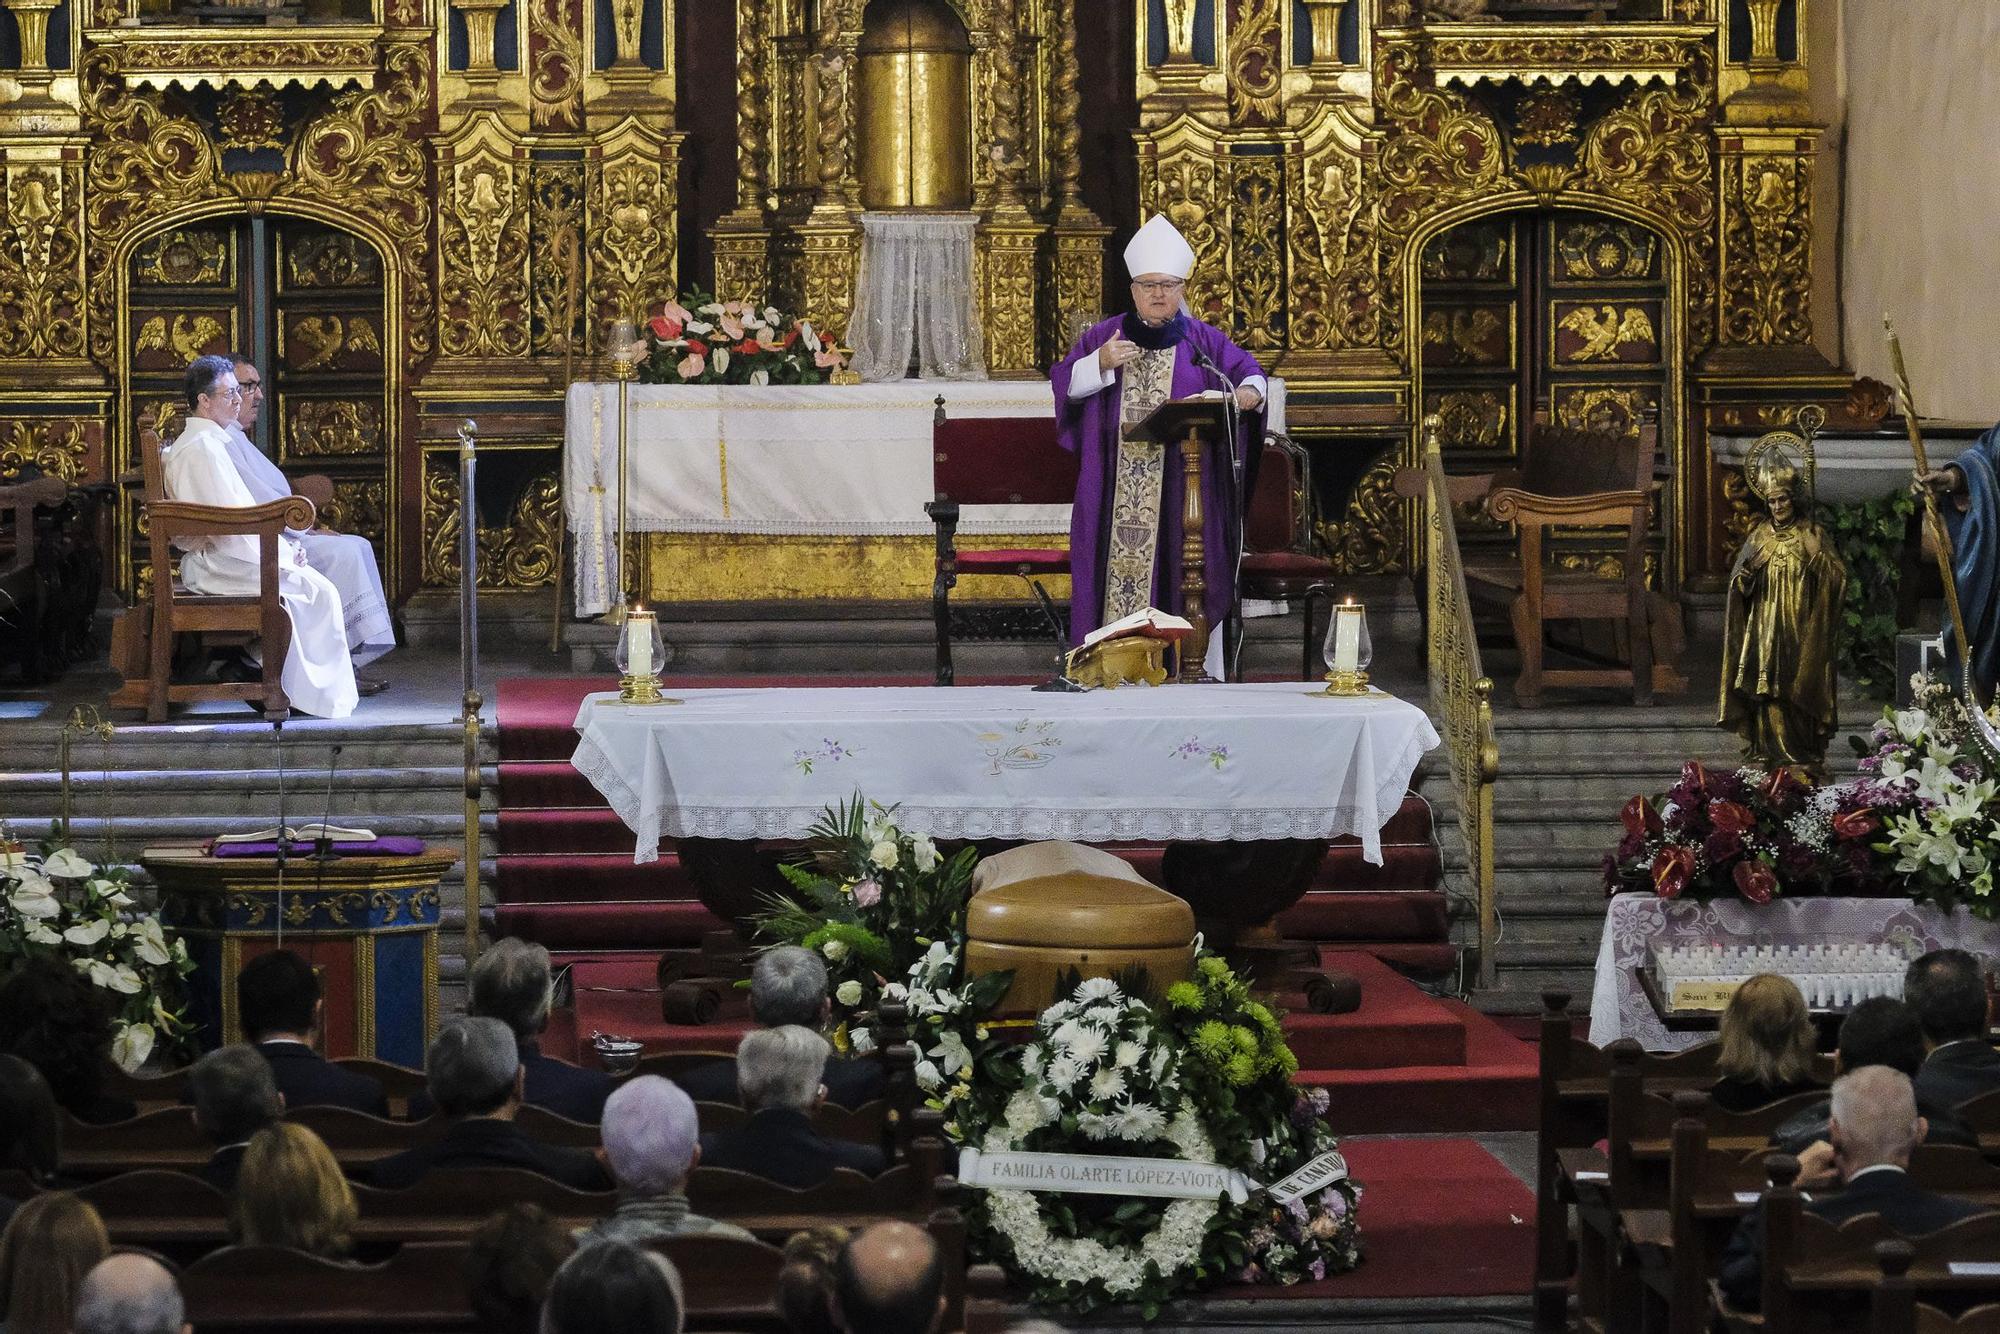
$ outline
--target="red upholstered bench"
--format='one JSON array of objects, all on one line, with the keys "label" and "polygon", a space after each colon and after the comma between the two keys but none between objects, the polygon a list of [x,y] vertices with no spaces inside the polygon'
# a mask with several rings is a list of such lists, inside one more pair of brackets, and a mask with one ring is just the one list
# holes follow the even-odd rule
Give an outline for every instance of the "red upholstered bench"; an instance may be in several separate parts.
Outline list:
[{"label": "red upholstered bench", "polygon": [[1267,435],[1245,519],[1245,549],[1240,568],[1240,586],[1243,598],[1304,601],[1302,679],[1316,677],[1315,603],[1332,601],[1330,580],[1334,572],[1331,561],[1313,549],[1316,540],[1312,532],[1312,491],[1308,456],[1305,450],[1287,437],[1275,434]]},{"label": "red upholstered bench", "polygon": [[1070,504],[1078,476],[1078,459],[1059,445],[1055,417],[949,418],[945,399],[940,395],[934,421],[934,501],[925,506],[936,527],[936,561],[932,597],[936,636],[936,685],[953,685],[949,596],[961,573],[1015,575],[1032,584],[1034,576],[1069,574],[1071,562],[1066,547],[1022,548],[959,552],[955,534],[963,505],[1026,504]]}]

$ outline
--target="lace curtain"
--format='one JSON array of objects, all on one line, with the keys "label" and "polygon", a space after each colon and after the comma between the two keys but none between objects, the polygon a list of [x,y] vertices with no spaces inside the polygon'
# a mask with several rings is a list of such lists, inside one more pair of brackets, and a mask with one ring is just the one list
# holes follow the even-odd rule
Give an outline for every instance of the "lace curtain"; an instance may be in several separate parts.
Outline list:
[{"label": "lace curtain", "polygon": [[923,379],[969,380],[986,379],[974,291],[975,214],[900,214],[864,213],[858,300],[849,327],[854,369],[865,382],[905,378],[914,347]]}]

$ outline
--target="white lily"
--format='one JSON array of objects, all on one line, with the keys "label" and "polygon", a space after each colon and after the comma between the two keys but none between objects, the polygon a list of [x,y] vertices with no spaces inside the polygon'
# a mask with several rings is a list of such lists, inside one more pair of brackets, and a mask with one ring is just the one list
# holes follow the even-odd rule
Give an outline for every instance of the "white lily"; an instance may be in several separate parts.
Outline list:
[{"label": "white lily", "polygon": [[940,855],[933,841],[927,835],[915,835],[912,840],[912,860],[917,870],[922,873],[928,873],[935,869],[941,860]]}]

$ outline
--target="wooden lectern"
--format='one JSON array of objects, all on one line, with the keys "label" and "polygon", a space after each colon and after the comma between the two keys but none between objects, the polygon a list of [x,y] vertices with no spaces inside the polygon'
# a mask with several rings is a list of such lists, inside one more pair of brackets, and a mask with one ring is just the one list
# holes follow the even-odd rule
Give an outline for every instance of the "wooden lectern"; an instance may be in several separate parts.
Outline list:
[{"label": "wooden lectern", "polygon": [[[1230,407],[1224,398],[1190,398],[1163,402],[1141,421],[1125,428],[1124,437],[1129,440],[1154,440],[1171,450],[1178,447],[1185,470],[1182,525],[1182,614],[1193,627],[1180,643],[1178,681],[1189,683],[1213,682],[1203,668],[1211,631],[1205,611],[1205,563],[1201,477],[1203,455],[1213,443],[1230,441]],[[1225,449],[1217,452],[1218,467],[1230,467],[1230,453]]]}]

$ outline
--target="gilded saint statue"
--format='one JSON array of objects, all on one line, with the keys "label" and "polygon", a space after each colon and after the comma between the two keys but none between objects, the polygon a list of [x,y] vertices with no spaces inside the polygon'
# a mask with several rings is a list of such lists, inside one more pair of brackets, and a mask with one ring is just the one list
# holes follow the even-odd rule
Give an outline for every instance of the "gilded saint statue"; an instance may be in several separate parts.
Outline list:
[{"label": "gilded saint statue", "polygon": [[1824,417],[1814,407],[1800,412],[1801,433],[1774,431],[1758,439],[1743,463],[1746,483],[1768,510],[1748,535],[1734,562],[1728,589],[1719,724],[1740,736],[1746,763],[1770,770],[1784,768],[1816,776],[1823,772],[1825,750],[1836,728],[1837,684],[1836,656],[1847,572],[1829,537],[1812,517],[1814,460],[1811,437]]}]

